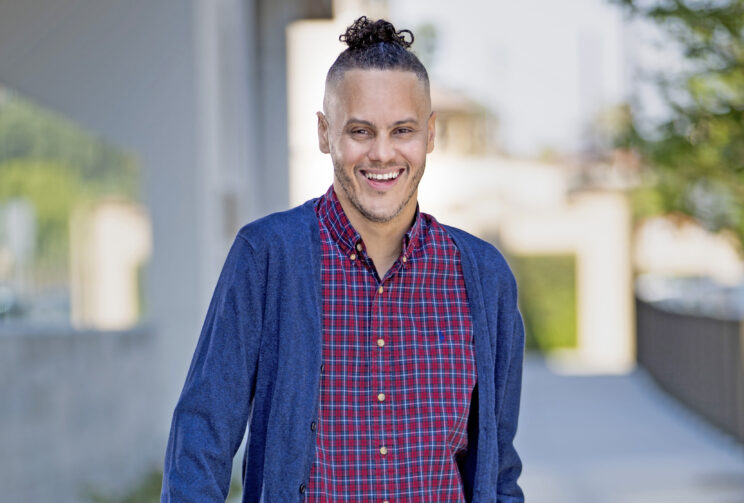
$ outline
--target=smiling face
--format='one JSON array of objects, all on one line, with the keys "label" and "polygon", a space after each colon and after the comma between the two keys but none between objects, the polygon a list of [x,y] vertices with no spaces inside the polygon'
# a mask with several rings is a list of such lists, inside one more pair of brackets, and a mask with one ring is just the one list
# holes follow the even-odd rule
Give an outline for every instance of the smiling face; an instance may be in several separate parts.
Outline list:
[{"label": "smiling face", "polygon": [[326,114],[318,113],[318,133],[321,152],[330,153],[334,167],[334,189],[345,211],[353,223],[357,216],[371,222],[388,223],[403,219],[412,219],[415,212],[418,184],[424,172],[426,157],[434,148],[434,116],[426,87],[413,72],[394,70],[353,70],[346,71],[339,82],[328,84],[324,106]]}]

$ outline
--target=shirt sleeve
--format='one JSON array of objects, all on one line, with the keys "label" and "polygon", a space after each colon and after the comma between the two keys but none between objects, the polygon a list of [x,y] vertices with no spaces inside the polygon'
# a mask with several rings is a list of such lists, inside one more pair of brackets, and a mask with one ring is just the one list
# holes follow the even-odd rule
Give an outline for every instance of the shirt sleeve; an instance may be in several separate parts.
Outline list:
[{"label": "shirt sleeve", "polygon": [[515,307],[514,316],[511,349],[501,413],[499,420],[498,430],[499,469],[498,476],[498,503],[520,503],[525,502],[523,492],[517,482],[522,470],[521,460],[513,444],[517,428],[520,403],[525,337],[523,320],[519,309]]},{"label": "shirt sleeve", "polygon": [[260,341],[262,314],[260,287],[262,275],[257,273],[251,244],[238,233],[230,249],[213,294],[184,385],[173,414],[165,458],[161,498],[161,502],[224,502],[228,494],[233,458],[242,441],[252,401]]}]

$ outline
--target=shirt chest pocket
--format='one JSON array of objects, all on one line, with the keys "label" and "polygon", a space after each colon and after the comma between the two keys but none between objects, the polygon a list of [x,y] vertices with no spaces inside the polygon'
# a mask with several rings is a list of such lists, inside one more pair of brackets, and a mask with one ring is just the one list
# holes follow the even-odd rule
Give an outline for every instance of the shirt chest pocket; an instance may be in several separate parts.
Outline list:
[{"label": "shirt chest pocket", "polygon": [[423,368],[431,377],[437,380],[439,376],[456,379],[464,377],[471,373],[470,367],[473,360],[473,343],[472,330],[468,323],[449,323],[434,319],[423,324],[416,328],[414,343],[416,364],[419,368]]}]

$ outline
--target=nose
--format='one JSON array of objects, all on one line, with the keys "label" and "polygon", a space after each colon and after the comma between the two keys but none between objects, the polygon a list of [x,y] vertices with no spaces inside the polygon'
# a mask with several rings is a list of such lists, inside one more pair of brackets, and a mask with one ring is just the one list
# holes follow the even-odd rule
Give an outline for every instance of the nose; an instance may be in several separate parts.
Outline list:
[{"label": "nose", "polygon": [[383,135],[378,135],[371,144],[368,154],[369,160],[383,164],[384,164],[393,160],[395,156],[395,151],[391,139]]}]

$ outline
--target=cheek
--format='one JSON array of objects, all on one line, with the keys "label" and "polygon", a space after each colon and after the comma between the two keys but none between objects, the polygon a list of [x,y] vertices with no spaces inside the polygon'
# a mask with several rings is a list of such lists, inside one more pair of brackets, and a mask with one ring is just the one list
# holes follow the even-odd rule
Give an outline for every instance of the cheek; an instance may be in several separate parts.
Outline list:
[{"label": "cheek", "polygon": [[345,165],[357,163],[365,157],[367,149],[364,145],[358,142],[350,142],[352,141],[343,142],[343,141],[338,144],[338,148],[336,154],[339,160]]},{"label": "cheek", "polygon": [[417,142],[414,144],[406,145],[406,147],[400,150],[401,154],[411,163],[417,165],[421,163],[425,159],[426,153],[426,144]]}]

